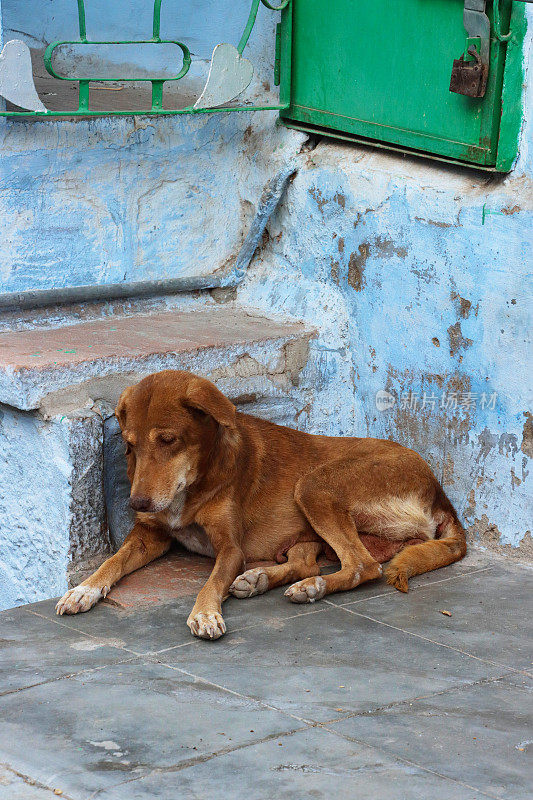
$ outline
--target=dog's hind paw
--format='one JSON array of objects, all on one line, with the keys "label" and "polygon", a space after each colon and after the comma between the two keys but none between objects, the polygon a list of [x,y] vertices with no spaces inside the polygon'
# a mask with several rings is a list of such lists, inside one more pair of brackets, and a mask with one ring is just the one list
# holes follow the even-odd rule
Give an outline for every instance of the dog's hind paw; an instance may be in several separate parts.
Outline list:
[{"label": "dog's hind paw", "polygon": [[286,590],[284,594],[291,602],[298,603],[313,603],[317,600],[319,600],[326,594],[326,581],[320,575],[315,577],[307,578],[292,585]]},{"label": "dog's hind paw", "polygon": [[55,608],[57,615],[70,615],[85,612],[94,606],[101,598],[106,596],[107,592],[109,591],[108,587],[99,588],[80,585],[69,590],[57,603]]},{"label": "dog's hind paw", "polygon": [[399,591],[405,593],[409,592],[408,583],[408,577],[405,571],[401,567],[397,567],[393,563],[385,570],[385,575],[387,583],[395,588]]},{"label": "dog's hind paw", "polygon": [[192,634],[200,638],[211,640],[217,639],[224,635],[226,631],[226,626],[222,616],[216,612],[198,612],[190,615],[187,621],[187,624]]},{"label": "dog's hind paw", "polygon": [[247,598],[264,593],[269,589],[269,581],[268,576],[264,569],[260,568],[255,568],[247,571],[236,578],[229,589],[230,594],[240,599]]}]

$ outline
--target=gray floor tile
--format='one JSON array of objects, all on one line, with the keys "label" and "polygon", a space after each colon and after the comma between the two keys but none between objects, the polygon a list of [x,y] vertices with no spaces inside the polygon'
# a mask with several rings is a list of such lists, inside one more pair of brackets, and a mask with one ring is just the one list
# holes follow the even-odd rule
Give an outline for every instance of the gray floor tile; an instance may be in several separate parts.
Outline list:
[{"label": "gray floor tile", "polygon": [[497,668],[393,629],[389,629],[331,605],[325,612],[279,621],[274,629],[260,625],[231,635],[214,644],[198,641],[191,647],[172,650],[158,656],[164,662],[270,704],[306,719],[324,721],[355,711],[369,710],[393,702],[500,673]]},{"label": "gray floor tile", "polygon": [[[194,604],[195,596],[177,598],[169,603],[159,603],[152,608],[130,609],[125,610],[105,603],[100,603],[86,613],[58,618],[55,613],[55,601],[46,601],[25,607],[51,620],[58,621],[67,627],[99,637],[118,639],[128,648],[139,654],[143,654],[195,642],[185,622]],[[277,589],[264,595],[242,600],[231,597],[223,604],[223,615],[229,631],[252,625],[276,626],[279,620],[296,615],[313,613],[319,607],[315,605],[297,605],[289,602],[283,595],[283,589]]]},{"label": "gray floor tile", "polygon": [[[55,614],[55,599],[30,605],[26,608],[71,628],[99,637],[118,640],[136,653],[144,654],[191,642],[192,638],[186,625],[186,621],[194,603],[195,595],[176,597],[172,602],[163,602],[147,607],[123,609],[101,602],[87,613],[59,618]],[[284,596],[285,586],[263,595],[243,601],[230,597],[224,604],[223,613],[229,631],[258,623],[268,626],[276,625],[278,619],[314,612],[319,607],[301,606],[290,603]],[[381,580],[365,584],[353,592],[340,593],[327,598],[332,602],[339,605],[359,601],[386,593],[399,594]],[[413,587],[423,586],[432,582],[478,569],[486,563],[477,556],[465,559],[460,564],[418,577],[413,580]],[[335,571],[331,566],[327,571]]]},{"label": "gray floor tile", "polygon": [[70,616],[57,617],[54,609],[56,600],[46,601],[28,607],[33,611],[72,630],[77,630],[98,637],[112,637],[122,642],[124,647],[141,654],[168,647],[192,642],[192,637],[186,625],[186,620],[192,606],[190,599],[181,597],[174,602],[165,604],[158,604],[152,608],[124,609],[105,603],[99,603],[88,612]]},{"label": "gray floor tile", "polygon": [[83,670],[113,663],[128,657],[127,653],[101,641],[97,641],[82,634],[51,623],[30,613],[23,608],[18,608],[0,614],[0,695],[6,692],[15,690]]},{"label": "gray floor tile", "polygon": [[245,797],[251,800],[270,800],[274,798],[290,798],[312,800],[330,800],[335,797],[351,800],[358,798],[400,798],[408,800],[483,800],[482,795],[466,787],[439,777],[391,758],[373,748],[345,741],[324,730],[315,728],[265,742],[194,765],[177,773],[155,774],[134,782],[115,787],[110,791],[97,796],[99,800],[225,800],[238,797]]},{"label": "gray floor tile", "polygon": [[[532,668],[533,661],[533,570],[496,564],[490,571],[473,574],[460,580],[431,585],[404,595],[396,591],[393,595],[368,600],[350,607],[355,612],[456,648],[503,665],[519,669]],[[442,609],[451,612],[451,618],[441,614]]]},{"label": "gray floor tile", "polygon": [[[131,800],[204,800],[223,800],[243,793],[252,800],[282,796],[301,798],[366,797],[435,800],[480,800],[487,797],[516,800],[527,797],[531,780],[528,758],[531,754],[531,681],[524,672],[531,664],[531,571],[494,561],[489,571],[477,572],[484,564],[466,562],[417,578],[407,596],[374,584],[352,593],[358,598],[339,608],[346,595],[309,606],[290,605],[283,597],[283,589],[249,600],[229,600],[224,609],[230,635],[214,643],[193,639],[184,624],[194,598],[184,597],[148,608],[125,610],[101,605],[86,615],[56,619],[52,601],[0,614],[0,691],[0,765],[0,800],[45,800],[56,787],[73,800]],[[327,722],[337,735],[322,728],[306,728],[305,720]],[[156,655],[134,658],[132,653],[156,651]]]},{"label": "gray floor tile", "polygon": [[267,709],[257,703],[194,681],[173,670],[158,664],[135,661],[26,690],[22,702],[20,694],[7,695],[1,699],[0,728],[0,761],[48,786],[54,785],[77,798],[86,798],[89,794],[155,768],[169,769],[189,759],[298,728],[298,723],[281,713]]},{"label": "gray floor tile", "polygon": [[404,704],[371,716],[358,716],[329,726],[344,734],[374,745],[385,751],[389,756],[405,758],[456,780],[464,781],[491,796],[508,800],[530,799],[533,774],[531,767],[531,733],[533,724],[531,687],[519,676],[514,675],[497,681],[463,688],[430,698]]}]

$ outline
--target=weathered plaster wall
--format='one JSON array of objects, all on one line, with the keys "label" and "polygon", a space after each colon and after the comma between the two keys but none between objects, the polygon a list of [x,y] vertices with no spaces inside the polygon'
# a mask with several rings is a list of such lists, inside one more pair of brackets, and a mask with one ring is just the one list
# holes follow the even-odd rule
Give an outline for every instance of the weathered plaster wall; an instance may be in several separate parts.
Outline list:
[{"label": "weathered plaster wall", "polygon": [[186,120],[131,118],[25,123],[17,120],[0,122],[1,180],[0,211],[0,293],[72,286],[212,276],[216,286],[217,277],[235,281],[259,242],[270,197],[278,201],[287,175],[287,164],[295,150],[296,135],[281,128],[273,130],[272,112],[194,117]]},{"label": "weathered plaster wall", "polygon": [[533,91],[531,76],[533,10],[527,8],[528,30],[525,46],[524,116],[518,161],[512,173],[504,177],[368,149],[323,141],[302,160],[298,171],[267,230],[268,238],[238,293],[239,301],[312,321],[321,329],[313,343],[304,380],[317,387],[316,399],[302,412],[299,423],[314,431],[391,437],[419,451],[429,460],[461,514],[473,540],[509,554],[532,558],[532,404],[530,331],[533,252]]},{"label": "weathered plaster wall", "polygon": [[533,83],[532,79],[533,69],[533,10],[529,4],[526,8],[527,29],[524,44],[524,66],[525,72],[523,84],[523,95],[522,100],[524,112],[519,155],[514,171],[516,175],[525,174],[531,178],[533,174]]},{"label": "weathered plaster wall", "polygon": [[304,414],[309,430],[391,437],[417,450],[429,459],[473,535],[498,545],[530,548],[532,479],[530,464],[532,443],[529,323],[531,311],[531,266],[533,262],[533,194],[530,174],[521,170],[505,179],[462,169],[324,141],[306,156],[268,228],[269,239],[238,292],[239,301],[312,321],[319,326],[320,337],[311,344],[311,357],[305,379],[316,386],[316,398]]},{"label": "weathered plaster wall", "polygon": [[461,514],[474,541],[510,554],[532,558],[531,526],[533,517],[531,461],[533,444],[530,326],[533,254],[533,88],[531,77],[533,9],[527,8],[528,28],[524,49],[525,77],[523,95],[524,116],[519,157],[512,173],[504,177],[322,140],[314,150],[301,157],[298,171],[268,228],[265,243],[238,292],[239,301],[308,320],[319,327],[320,336],[312,341],[309,362],[302,380],[316,387],[316,399],[303,410],[298,422],[312,431],[392,437],[426,455]]},{"label": "weathered plaster wall", "polygon": [[[25,414],[3,405],[0,410],[0,511],[2,522],[0,533],[0,608],[5,608],[59,594],[65,589],[70,544],[72,461],[70,454],[69,424],[67,420],[46,422],[32,414]],[[13,498],[14,488],[17,500]]]},{"label": "weathered plaster wall", "polygon": [[[117,284],[151,280],[202,278],[202,285],[236,281],[257,246],[266,220],[281,193],[302,136],[274,125],[275,112],[240,113],[168,118],[138,117],[40,121],[0,120],[0,293],[95,284]],[[182,36],[193,50],[198,68],[192,80],[198,90],[202,86],[213,46],[221,40],[238,41],[249,10],[248,0],[240,0],[229,8],[211,0],[188,4],[173,0],[163,4],[162,24],[166,37]],[[57,38],[76,36],[76,4],[71,2],[3,2],[5,35],[21,38],[41,52],[45,44]],[[87,3],[87,28],[90,36],[140,37],[151,30],[151,3]],[[251,40],[249,54],[258,72],[248,98],[265,92],[264,85],[273,79],[273,27],[280,16],[263,8]]]}]

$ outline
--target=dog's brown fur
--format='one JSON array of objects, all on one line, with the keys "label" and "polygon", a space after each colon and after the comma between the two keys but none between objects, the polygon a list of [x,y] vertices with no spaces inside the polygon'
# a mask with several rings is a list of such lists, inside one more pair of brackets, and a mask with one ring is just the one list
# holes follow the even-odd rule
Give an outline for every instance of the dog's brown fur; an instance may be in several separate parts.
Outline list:
[{"label": "dog's brown fur", "polygon": [[[467,552],[464,532],[455,511],[426,462],[413,451],[389,441],[367,438],[339,438],[310,435],[237,412],[232,403],[210,382],[183,371],[166,371],[149,376],[122,394],[116,412],[127,447],[128,476],[132,485],[130,502],[137,511],[135,526],[116,555],[107,560],[91,577],[65,595],[57,605],[58,614],[86,611],[120,578],[167,552],[174,537],[182,540],[184,527],[194,523],[202,527],[216,558],[212,574],[198,596],[187,623],[193,633],[204,638],[217,638],[226,632],[220,605],[229,592],[238,597],[248,597],[280,585],[295,582],[285,593],[294,602],[311,602],[333,592],[348,590],[382,575],[382,567],[360,540],[359,532],[382,539],[398,551],[407,540],[420,539],[397,553],[386,570],[387,582],[406,593],[410,577],[458,561]],[[328,545],[340,560],[340,570],[322,577],[316,559]],[[247,561],[283,560],[286,553],[286,563],[241,572]]]}]

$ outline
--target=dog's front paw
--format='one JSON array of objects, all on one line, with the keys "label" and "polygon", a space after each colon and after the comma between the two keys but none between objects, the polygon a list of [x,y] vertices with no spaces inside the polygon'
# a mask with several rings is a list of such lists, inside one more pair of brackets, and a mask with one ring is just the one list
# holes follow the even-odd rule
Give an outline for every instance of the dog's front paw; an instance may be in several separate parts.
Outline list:
[{"label": "dog's front paw", "polygon": [[236,578],[229,589],[230,594],[238,598],[246,598],[261,594],[267,591],[269,587],[269,581],[268,576],[264,569],[260,568],[254,568],[247,571]]},{"label": "dog's front paw", "polygon": [[285,595],[291,602],[298,603],[314,603],[316,600],[320,600],[325,594],[326,590],[326,582],[322,576],[317,576],[302,580],[292,585],[285,591]]},{"label": "dog's front paw", "polygon": [[187,624],[192,634],[200,638],[211,640],[217,639],[224,635],[226,631],[226,626],[222,616],[217,612],[192,612],[187,621]]},{"label": "dog's front paw", "polygon": [[102,588],[80,585],[69,590],[56,604],[56,613],[59,615],[69,614],[70,615],[88,611],[91,608],[103,597],[105,597],[109,590],[107,586]]}]

